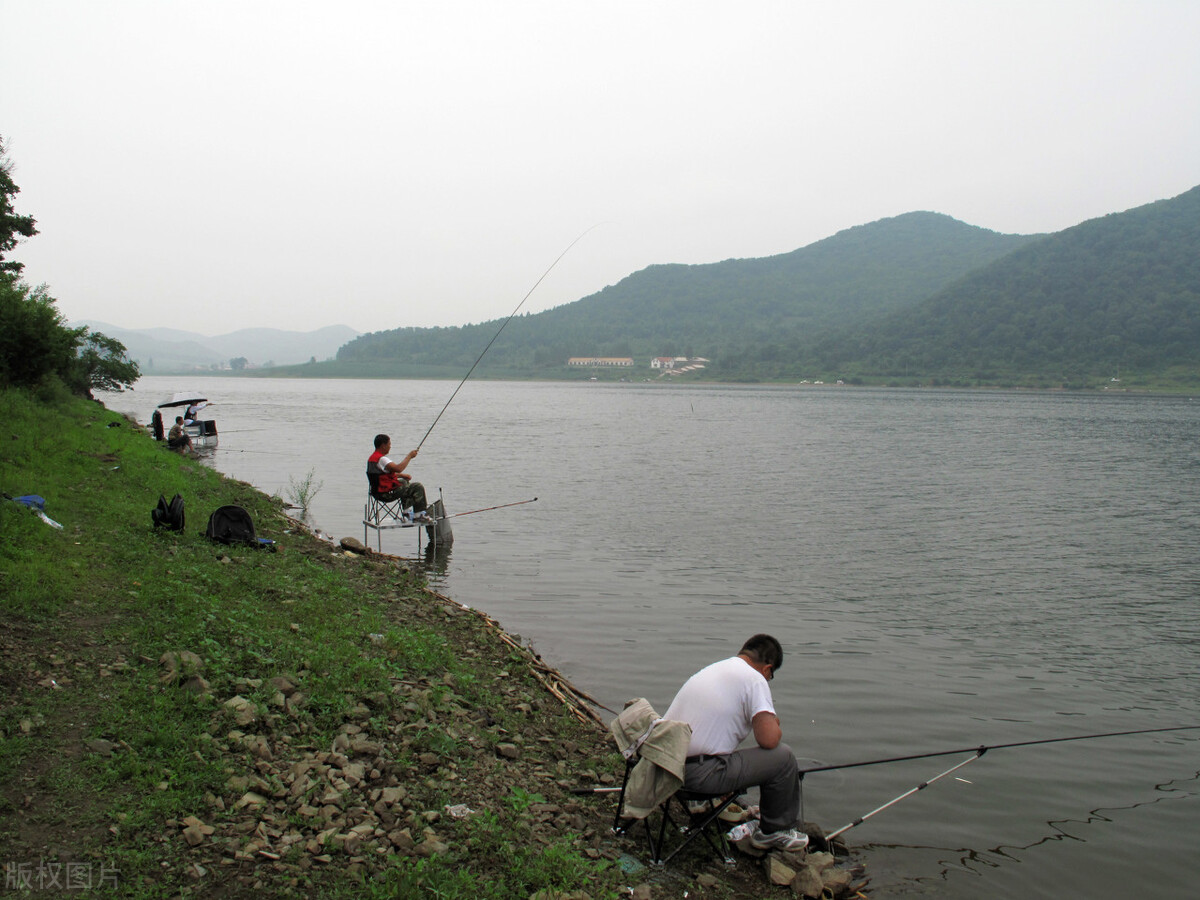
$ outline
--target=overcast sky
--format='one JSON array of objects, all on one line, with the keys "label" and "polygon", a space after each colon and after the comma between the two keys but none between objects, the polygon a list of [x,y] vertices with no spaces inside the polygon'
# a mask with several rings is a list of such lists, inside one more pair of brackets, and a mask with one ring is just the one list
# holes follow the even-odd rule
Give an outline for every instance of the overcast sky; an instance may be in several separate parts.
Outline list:
[{"label": "overcast sky", "polygon": [[560,252],[591,227],[522,307],[532,313],[586,296],[648,265],[768,256],[796,249],[849,227],[915,210],[931,210],[1001,232],[1047,232],[1183,192],[1200,183],[1200,3],[1195,0],[976,0],[856,2],[478,0],[474,2],[0,0],[0,128],[15,167],[18,212],[35,216],[41,233],[16,249],[28,282],[47,282],[64,316],[136,328],[167,326],[211,335],[262,326],[304,331],[339,323],[361,331],[476,322],[507,317]]}]

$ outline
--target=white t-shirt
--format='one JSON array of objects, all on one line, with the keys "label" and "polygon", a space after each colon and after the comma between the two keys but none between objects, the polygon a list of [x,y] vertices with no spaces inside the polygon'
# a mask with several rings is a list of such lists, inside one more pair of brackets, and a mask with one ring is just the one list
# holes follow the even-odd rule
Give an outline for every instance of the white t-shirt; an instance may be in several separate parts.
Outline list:
[{"label": "white t-shirt", "polygon": [[769,686],[765,677],[740,657],[735,656],[709,665],[695,674],[682,686],[664,715],[665,719],[687,722],[693,728],[687,756],[725,754],[734,751],[751,731],[753,718],[760,712],[775,712]]}]

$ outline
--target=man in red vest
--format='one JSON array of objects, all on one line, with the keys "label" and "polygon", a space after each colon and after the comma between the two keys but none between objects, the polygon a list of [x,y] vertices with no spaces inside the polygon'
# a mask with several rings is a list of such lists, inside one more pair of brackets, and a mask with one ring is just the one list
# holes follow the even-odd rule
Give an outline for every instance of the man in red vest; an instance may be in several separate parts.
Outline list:
[{"label": "man in red vest", "polygon": [[423,521],[429,519],[426,514],[427,502],[423,486],[419,483],[411,481],[411,476],[404,473],[407,466],[418,453],[417,449],[412,450],[399,462],[392,461],[388,455],[391,449],[390,437],[385,434],[377,434],[374,439],[375,450],[368,459],[368,473],[378,474],[378,489],[376,495],[380,500],[389,501],[400,499],[405,507],[412,507],[414,521]]}]

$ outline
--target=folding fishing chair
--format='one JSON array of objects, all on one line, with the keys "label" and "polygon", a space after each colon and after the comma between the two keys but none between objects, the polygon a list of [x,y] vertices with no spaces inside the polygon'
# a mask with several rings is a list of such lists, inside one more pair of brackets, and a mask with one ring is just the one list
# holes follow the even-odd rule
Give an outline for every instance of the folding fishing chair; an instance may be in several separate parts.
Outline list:
[{"label": "folding fishing chair", "polygon": [[[712,796],[681,790],[691,729],[686,723],[660,719],[646,700],[638,699],[630,702],[609,727],[627,763],[612,826],[614,834],[629,835],[640,821],[644,828],[651,864],[663,866],[698,838],[703,838],[715,857],[727,865],[735,864],[724,833],[726,823],[721,817],[736,798],[735,794]],[[677,833],[682,839],[670,852],[666,852],[669,833]],[[651,821],[656,815],[657,826]]]},{"label": "folding fishing chair", "polygon": [[377,549],[381,551],[381,531],[385,529],[416,527],[414,523],[404,515],[403,503],[401,499],[386,500],[381,497],[379,491],[379,474],[368,470],[366,474],[369,482],[369,489],[364,508],[363,522],[364,528],[364,544],[368,544],[367,529],[375,529],[377,536]]}]

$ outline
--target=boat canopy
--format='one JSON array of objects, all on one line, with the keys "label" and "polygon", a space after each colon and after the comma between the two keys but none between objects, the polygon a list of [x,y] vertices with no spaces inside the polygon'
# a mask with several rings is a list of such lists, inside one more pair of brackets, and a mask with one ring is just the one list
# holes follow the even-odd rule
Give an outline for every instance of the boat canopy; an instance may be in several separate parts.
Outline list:
[{"label": "boat canopy", "polygon": [[208,400],[195,392],[176,392],[162,402],[158,404],[157,409],[180,407],[187,407],[195,404],[199,409],[208,404]]}]

